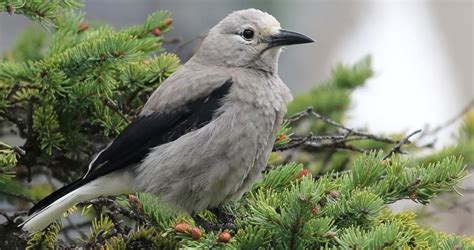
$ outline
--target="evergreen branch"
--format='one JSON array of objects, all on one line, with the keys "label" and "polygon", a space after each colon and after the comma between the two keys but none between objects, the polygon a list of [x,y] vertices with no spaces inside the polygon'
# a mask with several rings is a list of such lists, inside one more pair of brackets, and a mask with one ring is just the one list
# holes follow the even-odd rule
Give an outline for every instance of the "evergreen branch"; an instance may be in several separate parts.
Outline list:
[{"label": "evergreen branch", "polygon": [[103,37],[81,43],[74,47],[64,50],[62,53],[51,56],[39,62],[39,66],[44,72],[56,68],[61,68],[69,70],[72,73],[77,73],[78,69],[76,67],[92,66],[94,63],[117,60],[133,60],[144,57],[146,51],[150,51],[153,49],[155,42],[149,39],[136,40],[131,35],[118,33],[116,34],[107,34]]},{"label": "evergreen branch", "polygon": [[[305,224],[306,221],[304,217],[305,211],[303,210],[308,208],[305,206],[300,205],[295,216],[296,216],[291,226],[290,233],[289,249],[297,249],[298,243],[298,239],[300,238],[300,234],[302,229]],[[304,201],[303,197],[302,199],[297,202],[304,202]]]},{"label": "evergreen branch", "polygon": [[32,63],[28,62],[16,63],[2,61],[0,64],[0,80],[3,82],[8,83],[12,85],[17,84],[20,82],[25,82],[29,83],[33,82],[35,75],[35,71]]},{"label": "evergreen branch", "polygon": [[55,23],[58,16],[66,9],[71,9],[81,7],[82,3],[78,1],[72,0],[51,0],[47,1],[29,0],[0,0],[0,12],[7,12],[11,15],[15,14],[19,14],[24,15],[30,19],[39,22],[47,27],[54,27],[57,25]]}]

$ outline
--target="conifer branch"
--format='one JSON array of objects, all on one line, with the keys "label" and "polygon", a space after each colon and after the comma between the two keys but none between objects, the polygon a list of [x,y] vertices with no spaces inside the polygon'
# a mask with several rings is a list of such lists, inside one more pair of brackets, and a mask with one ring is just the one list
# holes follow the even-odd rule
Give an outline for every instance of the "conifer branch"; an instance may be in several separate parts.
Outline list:
[{"label": "conifer branch", "polygon": [[44,1],[22,0],[0,0],[0,12],[6,12],[11,15],[16,14],[20,14],[25,16],[33,20],[36,20],[47,27],[55,27],[55,22],[59,14],[66,9],[72,9],[77,8],[82,6],[82,3],[80,1],[70,0],[50,0]]}]

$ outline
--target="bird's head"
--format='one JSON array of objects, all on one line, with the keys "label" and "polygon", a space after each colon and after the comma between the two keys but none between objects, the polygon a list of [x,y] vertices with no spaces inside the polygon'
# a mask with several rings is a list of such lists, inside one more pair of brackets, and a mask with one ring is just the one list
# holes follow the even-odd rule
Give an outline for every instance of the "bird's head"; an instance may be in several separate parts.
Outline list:
[{"label": "bird's head", "polygon": [[256,9],[248,9],[233,12],[211,29],[196,54],[195,59],[201,63],[219,66],[253,68],[273,73],[277,72],[277,62],[282,46],[296,44],[309,43],[314,41],[310,38],[298,33],[281,29],[280,23],[271,15]]}]

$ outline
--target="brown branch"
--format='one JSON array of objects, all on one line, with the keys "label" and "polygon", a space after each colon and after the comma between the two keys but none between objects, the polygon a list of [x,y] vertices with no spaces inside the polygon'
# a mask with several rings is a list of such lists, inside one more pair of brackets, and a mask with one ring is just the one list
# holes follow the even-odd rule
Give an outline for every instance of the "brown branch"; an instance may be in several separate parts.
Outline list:
[{"label": "brown branch", "polygon": [[114,200],[110,198],[104,197],[100,197],[90,201],[79,203],[78,206],[82,206],[91,205],[99,207],[105,206],[106,207],[111,211],[115,213],[122,214],[122,215],[134,220],[143,225],[147,225],[149,226],[153,225],[153,223],[147,219],[147,218],[135,211],[131,210],[129,210],[120,205]]},{"label": "brown branch", "polygon": [[[66,218],[67,222],[68,220],[69,226],[67,227],[62,227],[61,229],[66,232],[71,229],[72,229],[78,233],[82,238],[86,238],[88,236],[79,228],[82,226],[88,225],[91,224],[87,221],[80,224],[78,224],[74,223],[70,217],[68,215]],[[65,236],[67,236],[67,233],[65,233]],[[72,241],[71,239],[70,241]]]},{"label": "brown branch", "polygon": [[9,216],[7,211],[0,211],[0,215],[1,215],[6,219],[8,224],[15,224],[16,219],[21,216],[23,216],[27,214],[27,211],[16,211],[10,216]]},{"label": "brown branch", "polygon": [[8,196],[13,197],[17,199],[21,200],[34,204],[36,204],[35,200],[25,195],[19,193],[15,193],[4,190],[0,190],[0,193]]},{"label": "brown branch", "polygon": [[176,37],[171,37],[169,38],[163,38],[162,41],[164,44],[180,44],[182,42],[181,39],[182,38]]},{"label": "brown branch", "polygon": [[202,34],[185,41],[184,41],[178,44],[174,51],[175,54],[179,54],[182,49],[187,46],[193,42],[197,40],[201,40],[204,39],[205,35],[203,34]]},{"label": "brown branch", "polygon": [[444,129],[455,123],[456,121],[460,119],[472,108],[474,108],[474,99],[473,99],[457,114],[443,123],[431,129],[426,128],[424,132],[419,136],[418,140],[426,136],[435,134]]},{"label": "brown branch", "polygon": [[420,130],[399,141],[394,140],[388,137],[380,136],[347,127],[333,120],[314,111],[312,107],[308,107],[305,111],[299,112],[289,117],[286,121],[290,123],[293,123],[309,116],[315,117],[322,121],[343,131],[343,133],[324,135],[319,135],[315,136],[311,134],[304,136],[290,136],[289,141],[282,145],[275,145],[272,151],[282,151],[301,146],[304,146],[312,150],[328,149],[353,151],[363,153],[368,153],[370,150],[354,146],[346,143],[353,141],[372,140],[387,143],[396,143],[395,147],[391,150],[390,154],[387,158],[394,153],[402,153],[401,149],[401,145],[410,143],[409,138],[415,134],[416,134],[422,131]]},{"label": "brown branch", "polygon": [[20,136],[20,137],[25,138],[27,137],[27,126],[26,122],[22,119],[18,117],[9,110],[6,110],[6,111],[3,116],[10,122],[14,124],[18,129]]},{"label": "brown branch", "polygon": [[6,212],[0,211],[0,215],[1,215],[6,219],[8,223],[13,223],[13,221],[9,215],[8,217],[8,214]]},{"label": "brown branch", "polygon": [[130,122],[127,117],[123,114],[118,106],[111,100],[106,97],[101,98],[101,99],[104,105],[105,105],[111,109],[121,117],[127,124],[130,123]]},{"label": "brown branch", "polygon": [[309,135],[303,137],[299,136],[290,136],[289,140],[287,143],[280,145],[274,145],[273,150],[274,151],[282,151],[297,147],[301,146],[302,145],[307,141],[313,137],[312,133],[307,134]]},{"label": "brown branch", "polygon": [[366,149],[355,147],[356,146],[346,144],[342,142],[331,142],[321,143],[310,141],[308,141],[304,143],[304,145],[309,147],[314,150],[323,149],[324,149],[347,150],[362,153],[368,153],[371,151]]},{"label": "brown branch", "polygon": [[348,136],[350,135],[354,135],[362,137],[367,139],[371,139],[382,142],[391,143],[398,143],[392,139],[387,137],[379,136],[361,131],[350,128],[347,127],[333,120],[314,111],[313,107],[308,107],[306,110],[295,114],[288,118],[287,121],[290,123],[292,123],[308,116],[311,115],[330,125],[334,126],[347,132]]},{"label": "brown branch", "polygon": [[8,94],[6,98],[6,100],[10,100],[19,89],[21,89],[22,85],[19,83],[18,83],[14,85]]},{"label": "brown branch", "polygon": [[383,158],[383,160],[385,160],[392,156],[393,154],[397,153],[402,154],[406,154],[401,150],[401,146],[404,144],[410,143],[409,139],[413,136],[423,131],[420,129],[411,133],[396,144]]}]

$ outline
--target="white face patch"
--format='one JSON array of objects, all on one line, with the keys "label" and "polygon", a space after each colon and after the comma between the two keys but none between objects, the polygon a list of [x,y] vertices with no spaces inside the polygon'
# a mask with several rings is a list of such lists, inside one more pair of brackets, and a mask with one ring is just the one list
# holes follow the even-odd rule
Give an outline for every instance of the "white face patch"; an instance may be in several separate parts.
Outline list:
[{"label": "white face patch", "polygon": [[281,27],[278,25],[279,26],[275,26],[268,28],[266,32],[270,35],[277,35],[280,31]]}]

